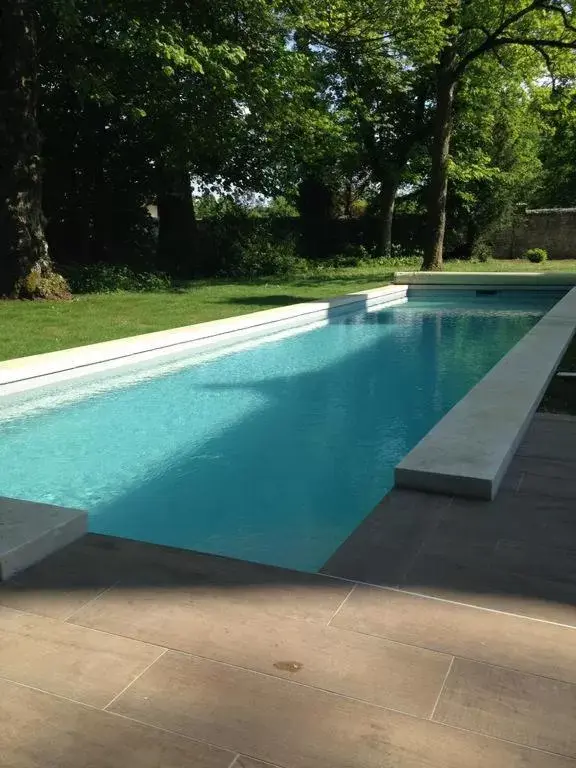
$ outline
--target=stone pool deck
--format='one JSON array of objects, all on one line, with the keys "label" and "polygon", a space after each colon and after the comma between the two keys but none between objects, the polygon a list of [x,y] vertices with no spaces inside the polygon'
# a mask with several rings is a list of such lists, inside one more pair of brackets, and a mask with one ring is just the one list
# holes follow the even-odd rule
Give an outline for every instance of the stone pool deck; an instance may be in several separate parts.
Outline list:
[{"label": "stone pool deck", "polygon": [[308,575],[90,534],[0,587],[0,765],[12,768],[258,768],[268,765],[292,768],[576,768],[576,419],[538,415],[512,464],[496,502],[470,501],[403,491],[390,493],[325,566],[326,575]]}]

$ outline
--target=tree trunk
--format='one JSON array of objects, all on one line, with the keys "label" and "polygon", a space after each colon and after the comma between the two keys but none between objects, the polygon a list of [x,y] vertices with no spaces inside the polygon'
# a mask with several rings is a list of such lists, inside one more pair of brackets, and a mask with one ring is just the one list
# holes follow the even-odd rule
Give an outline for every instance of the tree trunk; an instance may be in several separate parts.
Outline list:
[{"label": "tree trunk", "polygon": [[70,296],[65,280],[54,272],[45,236],[41,199],[41,178],[40,139],[37,118],[37,48],[36,31],[37,13],[34,0],[9,0],[0,11],[0,295],[16,298],[61,298]]},{"label": "tree trunk", "polygon": [[157,251],[157,266],[173,276],[194,277],[197,245],[197,228],[189,172],[180,170],[164,170],[162,174],[161,189],[157,199],[159,229]]},{"label": "tree trunk", "polygon": [[436,112],[434,133],[432,145],[432,163],[428,207],[427,240],[425,251],[423,268],[427,270],[441,270],[443,261],[443,253],[446,223],[446,210],[449,174],[450,150],[452,127],[454,98],[456,84],[451,67],[454,55],[449,48],[442,56],[437,75]]},{"label": "tree trunk", "polygon": [[345,184],[344,195],[344,216],[349,219],[352,218],[353,212],[353,188],[352,183],[349,179]]},{"label": "tree trunk", "polygon": [[393,222],[396,199],[398,188],[398,182],[394,179],[388,179],[381,183],[379,197],[379,237],[377,245],[377,256],[381,258],[390,258],[392,254],[392,236]]}]

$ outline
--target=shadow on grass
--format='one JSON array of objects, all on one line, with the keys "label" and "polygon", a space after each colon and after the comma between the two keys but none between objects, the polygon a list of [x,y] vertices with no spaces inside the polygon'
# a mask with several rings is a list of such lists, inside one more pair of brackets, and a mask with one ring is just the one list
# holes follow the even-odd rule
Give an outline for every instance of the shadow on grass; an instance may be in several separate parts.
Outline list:
[{"label": "shadow on grass", "polygon": [[270,295],[238,297],[222,299],[220,303],[227,304],[234,304],[246,306],[259,306],[272,308],[279,306],[288,305],[306,302],[323,301],[322,297],[317,297],[290,295],[280,294],[282,295]]},{"label": "shadow on grass", "polygon": [[373,272],[356,273],[351,275],[344,275],[338,274],[328,275],[324,275],[320,273],[307,276],[302,276],[298,279],[293,278],[290,283],[297,286],[314,286],[335,283],[341,284],[354,283],[388,283],[393,279],[394,271],[384,271],[380,274]]},{"label": "shadow on grass", "polygon": [[234,286],[255,286],[270,287],[286,285],[299,287],[310,286],[317,286],[334,283],[338,284],[391,282],[394,274],[393,270],[386,270],[379,274],[375,271],[357,272],[350,274],[352,270],[348,269],[346,274],[339,274],[336,270],[332,270],[327,274],[320,271],[308,274],[304,273],[250,278],[219,278],[201,279],[175,282],[171,292],[181,293],[200,288]]}]

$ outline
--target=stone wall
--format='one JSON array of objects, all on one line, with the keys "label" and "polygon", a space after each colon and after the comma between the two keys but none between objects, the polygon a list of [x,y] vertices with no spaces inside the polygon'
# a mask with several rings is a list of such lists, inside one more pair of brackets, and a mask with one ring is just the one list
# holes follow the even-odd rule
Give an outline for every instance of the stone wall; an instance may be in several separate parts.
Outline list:
[{"label": "stone wall", "polygon": [[520,258],[529,248],[545,248],[550,259],[576,259],[576,208],[558,209],[529,209],[523,208],[518,210],[514,218],[513,226],[495,236],[493,242],[495,257],[501,259]]}]

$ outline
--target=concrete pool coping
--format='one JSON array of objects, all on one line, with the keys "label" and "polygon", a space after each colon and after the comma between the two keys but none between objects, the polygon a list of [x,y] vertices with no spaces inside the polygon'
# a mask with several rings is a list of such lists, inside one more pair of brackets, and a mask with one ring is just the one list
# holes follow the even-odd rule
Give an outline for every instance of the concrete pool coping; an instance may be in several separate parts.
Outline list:
[{"label": "concrete pool coping", "polygon": [[[576,330],[576,288],[572,288],[537,324],[416,446],[395,468],[396,487],[484,499],[494,499],[513,456]],[[433,286],[441,285],[437,279]],[[503,284],[495,281],[494,286]]]},{"label": "concrete pool coping", "polygon": [[88,512],[34,502],[0,497],[0,582],[5,581],[19,571],[23,570],[75,541],[87,533]]},{"label": "concrete pool coping", "polygon": [[408,287],[399,285],[388,285],[322,301],[306,302],[187,326],[42,354],[0,362],[0,395],[23,391],[47,384],[59,383],[79,376],[119,367],[128,363],[150,360],[179,351],[194,351],[216,349],[285,330],[320,322],[338,314],[404,301],[407,297]]},{"label": "concrete pool coping", "polygon": [[500,272],[396,272],[394,278],[394,284],[408,285],[410,289],[427,288],[432,287],[446,289],[454,287],[462,289],[469,288],[477,289],[485,286],[489,288],[506,287],[522,289],[554,288],[576,286],[576,272],[557,273],[551,272],[514,272],[508,273]]}]

